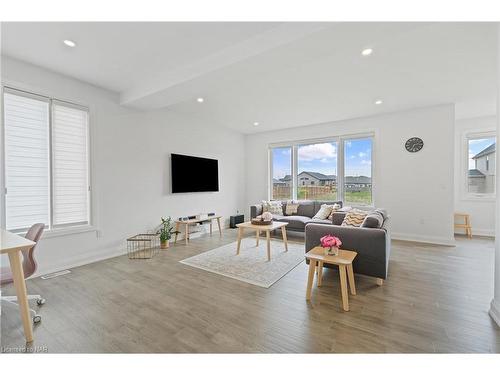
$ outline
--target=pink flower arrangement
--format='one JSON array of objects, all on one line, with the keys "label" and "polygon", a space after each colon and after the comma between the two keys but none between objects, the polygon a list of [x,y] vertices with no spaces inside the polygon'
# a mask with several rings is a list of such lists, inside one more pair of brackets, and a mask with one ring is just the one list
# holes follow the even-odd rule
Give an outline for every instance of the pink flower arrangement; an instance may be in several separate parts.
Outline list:
[{"label": "pink flower arrangement", "polygon": [[342,244],[341,240],[337,237],[329,235],[325,235],[327,236],[323,236],[320,240],[321,244],[322,247],[326,248],[337,247],[337,248],[341,246]]}]

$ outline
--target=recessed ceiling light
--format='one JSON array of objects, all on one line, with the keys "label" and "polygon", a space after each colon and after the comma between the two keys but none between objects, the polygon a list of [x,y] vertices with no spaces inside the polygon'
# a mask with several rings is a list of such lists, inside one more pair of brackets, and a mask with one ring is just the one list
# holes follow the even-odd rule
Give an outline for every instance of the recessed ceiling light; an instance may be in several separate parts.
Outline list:
[{"label": "recessed ceiling light", "polygon": [[259,122],[254,122],[253,124],[254,126],[258,126],[259,124]]},{"label": "recessed ceiling light", "polygon": [[364,56],[368,56],[372,54],[373,53],[373,49],[371,48],[365,48],[367,49],[363,49],[361,53]]},{"label": "recessed ceiling light", "polygon": [[379,105],[383,103],[383,101],[381,100],[376,100],[375,103],[377,105]]},{"label": "recessed ceiling light", "polygon": [[64,40],[63,43],[67,46],[71,47],[75,47],[76,45],[76,43],[74,41],[70,40]]},{"label": "recessed ceiling light", "polygon": [[202,103],[204,102],[204,98],[200,97],[198,99],[197,97],[197,102]]}]

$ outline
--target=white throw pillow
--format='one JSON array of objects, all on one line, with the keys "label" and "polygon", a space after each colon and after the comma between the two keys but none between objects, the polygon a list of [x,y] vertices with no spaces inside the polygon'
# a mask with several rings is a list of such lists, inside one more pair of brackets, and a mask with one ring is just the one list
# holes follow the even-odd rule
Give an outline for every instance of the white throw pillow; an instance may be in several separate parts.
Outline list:
[{"label": "white throw pillow", "polygon": [[283,215],[283,211],[282,202],[280,201],[266,201],[262,201],[263,212],[269,212],[274,215]]},{"label": "white throw pillow", "polygon": [[325,220],[329,217],[331,213],[334,208],[334,205],[332,205],[322,204],[319,211],[317,212],[313,218],[314,219],[318,219]]},{"label": "white throw pillow", "polygon": [[283,215],[283,211],[282,202],[280,201],[270,201],[269,208],[269,212],[274,215]]},{"label": "white throw pillow", "polygon": [[341,209],[341,208],[340,204],[336,203],[333,206],[333,208],[329,216],[328,215],[328,220],[333,220],[333,214]]}]

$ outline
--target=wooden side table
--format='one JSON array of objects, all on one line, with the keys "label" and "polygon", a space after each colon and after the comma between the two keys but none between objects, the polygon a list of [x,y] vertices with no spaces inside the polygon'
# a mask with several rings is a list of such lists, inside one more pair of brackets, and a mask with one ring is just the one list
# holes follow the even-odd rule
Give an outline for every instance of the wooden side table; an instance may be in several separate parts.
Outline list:
[{"label": "wooden side table", "polygon": [[470,215],[465,213],[454,213],[455,220],[456,219],[457,218],[463,222],[459,223],[455,221],[454,226],[454,228],[464,229],[466,235],[469,239],[472,238],[472,230],[470,220]]},{"label": "wooden side table", "polygon": [[342,307],[344,311],[349,311],[349,307],[347,287],[347,279],[349,280],[350,294],[356,295],[355,283],[352,263],[357,254],[355,251],[345,250],[339,250],[339,255],[335,256],[329,255],[324,255],[324,248],[318,246],[306,253],[306,257],[309,261],[308,283],[307,284],[306,301],[311,299],[312,286],[316,267],[318,276],[317,285],[321,287],[323,263],[337,265],[339,268],[341,293],[342,301]]}]

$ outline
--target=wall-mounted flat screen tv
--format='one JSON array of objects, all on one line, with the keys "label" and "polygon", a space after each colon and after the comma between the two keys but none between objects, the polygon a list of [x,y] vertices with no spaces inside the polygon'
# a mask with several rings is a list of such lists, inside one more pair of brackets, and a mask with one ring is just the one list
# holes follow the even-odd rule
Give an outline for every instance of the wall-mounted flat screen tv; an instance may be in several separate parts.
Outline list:
[{"label": "wall-mounted flat screen tv", "polygon": [[213,192],[219,190],[218,173],[218,160],[177,154],[171,154],[171,171],[172,193],[203,192]]}]

